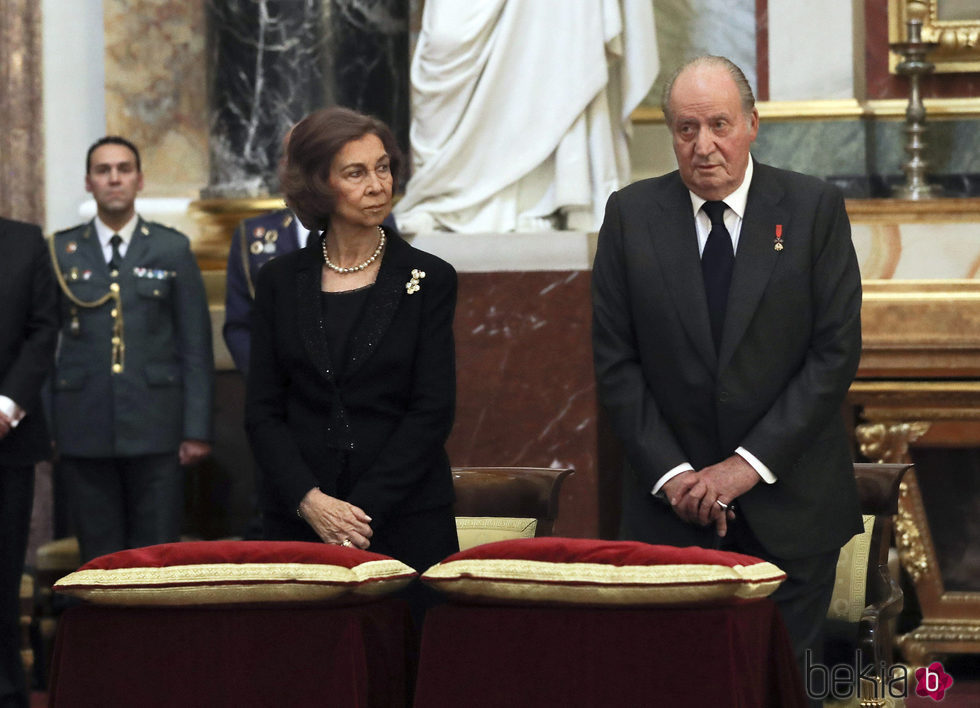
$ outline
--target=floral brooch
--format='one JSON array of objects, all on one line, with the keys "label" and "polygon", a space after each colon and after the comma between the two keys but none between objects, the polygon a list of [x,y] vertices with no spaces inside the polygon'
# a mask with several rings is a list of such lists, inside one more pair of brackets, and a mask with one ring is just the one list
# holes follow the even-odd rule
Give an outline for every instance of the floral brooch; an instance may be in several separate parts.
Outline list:
[{"label": "floral brooch", "polygon": [[425,278],[425,272],[414,268],[411,272],[412,279],[405,285],[408,294],[410,295],[420,290],[420,286],[419,281]]}]

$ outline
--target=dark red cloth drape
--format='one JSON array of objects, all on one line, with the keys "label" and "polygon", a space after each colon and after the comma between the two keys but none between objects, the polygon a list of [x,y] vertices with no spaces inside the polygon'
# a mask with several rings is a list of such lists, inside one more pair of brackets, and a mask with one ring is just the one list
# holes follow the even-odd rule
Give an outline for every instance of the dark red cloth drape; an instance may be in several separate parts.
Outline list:
[{"label": "dark red cloth drape", "polygon": [[662,705],[674,708],[716,706],[748,708],[791,708],[804,705],[802,684],[786,631],[773,603],[769,599],[740,604],[692,608],[624,609],[552,608],[446,605],[429,610],[423,634],[415,708],[478,708],[562,706]]},{"label": "dark red cloth drape", "polygon": [[248,607],[130,608],[85,605],[66,610],[59,623],[49,700],[52,707],[138,706],[142,707],[289,706],[389,707],[406,705],[414,672],[411,626],[406,603],[399,600],[386,600],[345,607],[328,607],[285,605]]}]

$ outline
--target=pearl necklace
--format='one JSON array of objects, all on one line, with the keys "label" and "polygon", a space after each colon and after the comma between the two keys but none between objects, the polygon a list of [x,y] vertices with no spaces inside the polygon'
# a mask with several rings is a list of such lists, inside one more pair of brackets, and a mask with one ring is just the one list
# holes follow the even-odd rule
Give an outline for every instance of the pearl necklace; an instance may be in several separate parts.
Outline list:
[{"label": "pearl necklace", "polygon": [[343,274],[355,272],[363,270],[372,264],[382,252],[386,243],[386,237],[384,229],[379,225],[377,228],[380,236],[378,246],[370,257],[363,262],[357,265],[349,267],[340,267],[333,263],[328,257],[325,233],[322,243],[322,250],[326,266],[337,273]]}]

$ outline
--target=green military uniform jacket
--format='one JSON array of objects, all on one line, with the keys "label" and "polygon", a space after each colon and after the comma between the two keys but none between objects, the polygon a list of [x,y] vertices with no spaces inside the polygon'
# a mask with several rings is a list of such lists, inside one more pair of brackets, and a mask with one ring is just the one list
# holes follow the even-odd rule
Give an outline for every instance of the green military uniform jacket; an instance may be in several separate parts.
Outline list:
[{"label": "green military uniform jacket", "polygon": [[211,440],[213,356],[210,317],[202,278],[187,237],[174,229],[139,219],[117,275],[110,274],[93,221],[55,234],[50,244],[60,290],[61,332],[53,388],[52,414],[55,440],[61,455],[81,457],[121,457],[175,452],[183,439]]}]

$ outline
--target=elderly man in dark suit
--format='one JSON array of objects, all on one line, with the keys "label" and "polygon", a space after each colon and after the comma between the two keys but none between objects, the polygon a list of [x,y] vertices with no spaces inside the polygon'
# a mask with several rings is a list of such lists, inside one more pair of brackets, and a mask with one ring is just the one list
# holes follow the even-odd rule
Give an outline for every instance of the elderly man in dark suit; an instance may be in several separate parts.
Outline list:
[{"label": "elderly man in dark suit", "polygon": [[0,384],[0,707],[28,706],[28,696],[20,653],[19,592],[29,532],[34,484],[34,463],[51,457],[51,444],[41,403],[40,388],[50,371],[57,337],[57,306],[55,286],[42,234],[37,226],[0,218]]},{"label": "elderly man in dark suit", "polygon": [[610,197],[600,232],[593,276],[593,344],[599,394],[627,456],[621,532],[625,538],[682,546],[720,547],[760,556],[784,568],[789,578],[774,595],[799,657],[814,647],[829,604],[839,548],[861,528],[852,464],[840,410],[860,357],[861,282],[841,192],[821,180],[755,163],[748,152],[759,127],[752,91],[738,67],[721,57],[700,57],[681,68],[665,89],[664,109],[680,171],[630,185]]},{"label": "elderly man in dark suit", "polygon": [[143,220],[135,211],[135,198],[143,183],[138,149],[124,138],[109,136],[99,140],[88,150],[85,185],[96,201],[98,215],[92,221],[53,235],[51,250],[61,294],[62,330],[53,388],[53,414],[55,434],[83,560],[125,548],[175,541],[179,536],[183,506],[183,476],[178,465],[196,462],[210,453],[213,355],[209,312],[202,278],[187,237],[171,228]]}]

